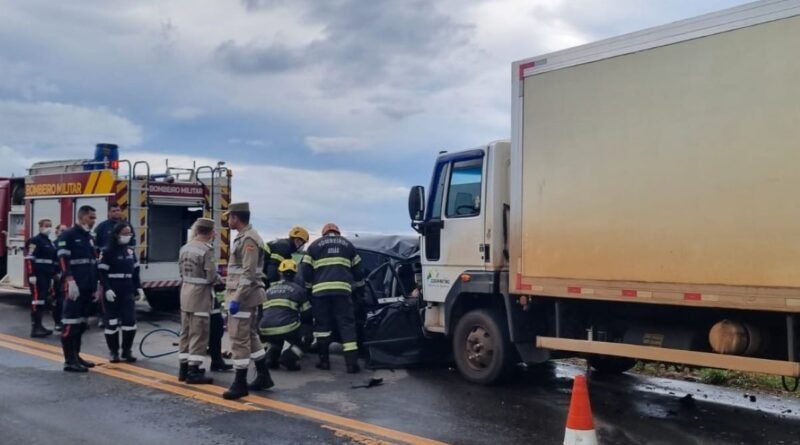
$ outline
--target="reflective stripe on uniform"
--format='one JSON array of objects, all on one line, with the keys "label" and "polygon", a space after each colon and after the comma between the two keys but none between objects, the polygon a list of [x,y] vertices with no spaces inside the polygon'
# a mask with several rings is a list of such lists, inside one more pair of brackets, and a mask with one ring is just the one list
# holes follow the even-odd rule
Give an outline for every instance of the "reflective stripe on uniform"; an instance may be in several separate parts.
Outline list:
[{"label": "reflective stripe on uniform", "polygon": [[232,316],[235,318],[240,318],[245,319],[250,317],[252,313],[250,312],[238,312]]},{"label": "reflective stripe on uniform", "polygon": [[239,367],[241,370],[241,367],[248,367],[250,363],[250,358],[247,358],[243,359],[236,359],[232,360],[234,366]]},{"label": "reflective stripe on uniform", "polygon": [[210,312],[210,316],[211,315],[221,314],[222,313],[221,309],[214,309]]},{"label": "reflective stripe on uniform", "polygon": [[282,307],[290,309],[296,311],[298,310],[298,305],[296,302],[286,299],[273,299],[265,302],[262,306],[265,309],[275,307]]},{"label": "reflective stripe on uniform", "polygon": [[72,265],[78,265],[95,264],[97,260],[86,258],[82,259],[73,259],[69,260],[69,264]]},{"label": "reflective stripe on uniform", "polygon": [[347,342],[342,344],[344,353],[345,352],[350,352],[358,350],[358,347],[357,342]]},{"label": "reflective stripe on uniform", "polygon": [[185,283],[202,285],[206,285],[211,284],[208,280],[204,278],[194,277],[185,277],[181,280]]},{"label": "reflective stripe on uniform", "polygon": [[194,316],[205,318],[209,317],[211,315],[207,312],[194,312],[193,315]]},{"label": "reflective stripe on uniform", "polygon": [[251,354],[250,358],[253,360],[257,361],[266,356],[266,352],[263,348]]},{"label": "reflective stripe on uniform", "polygon": [[314,265],[314,261],[310,256],[306,255],[305,255],[302,260],[303,263],[313,266]]},{"label": "reflective stripe on uniform", "polygon": [[303,312],[310,310],[312,307],[310,302],[306,301],[300,307],[300,311]]},{"label": "reflective stripe on uniform", "polygon": [[118,319],[109,319],[108,321],[108,325],[110,326],[114,326],[118,325],[119,321]]},{"label": "reflective stripe on uniform", "polygon": [[312,286],[312,292],[314,293],[328,291],[340,291],[351,292],[352,290],[350,283],[342,281],[333,281],[329,282],[325,282],[316,284]]},{"label": "reflective stripe on uniform", "polygon": [[103,270],[110,270],[110,265],[102,263],[98,265],[98,269]]},{"label": "reflective stripe on uniform", "polygon": [[71,256],[71,251],[67,249],[60,249],[57,251],[57,255],[60,256]]},{"label": "reflective stripe on uniform", "polygon": [[262,328],[259,329],[260,334],[266,336],[273,336],[282,335],[294,331],[302,325],[298,320],[288,325],[278,327]]},{"label": "reflective stripe on uniform", "polygon": [[43,300],[35,300],[30,303],[33,305],[45,305],[45,301]]},{"label": "reflective stripe on uniform", "polygon": [[123,326],[121,327],[122,331],[135,331],[137,330],[137,326],[135,325],[131,326]]},{"label": "reflective stripe on uniform", "polygon": [[37,264],[53,264],[54,262],[53,260],[47,259],[36,259],[33,261]]},{"label": "reflective stripe on uniform", "polygon": [[63,318],[62,320],[62,324],[69,325],[79,324],[82,322],[80,318]]},{"label": "reflective stripe on uniform", "polygon": [[131,274],[119,273],[115,273],[113,274],[108,274],[108,278],[111,279],[124,279],[131,278],[134,276]]},{"label": "reflective stripe on uniform", "polygon": [[332,331],[318,332],[314,331],[316,332],[313,332],[313,337],[316,338],[327,338],[331,336],[332,335]]},{"label": "reflective stripe on uniform", "polygon": [[352,261],[352,266],[357,266],[361,261],[361,257],[358,255],[356,255]]},{"label": "reflective stripe on uniform", "polygon": [[189,355],[188,357],[188,361],[195,362],[200,362],[204,361],[204,358],[206,357],[199,355]]},{"label": "reflective stripe on uniform", "polygon": [[117,328],[115,329],[105,329],[104,332],[107,335],[113,335],[118,333],[119,331],[119,329]]},{"label": "reflective stripe on uniform", "polygon": [[350,260],[342,257],[335,257],[333,258],[326,258],[318,260],[313,260],[313,267],[315,270],[319,268],[325,267],[336,266],[341,266],[349,268],[353,266]]},{"label": "reflective stripe on uniform", "polygon": [[190,355],[187,353],[179,353],[179,355],[178,356],[180,361],[185,361],[189,359]]}]

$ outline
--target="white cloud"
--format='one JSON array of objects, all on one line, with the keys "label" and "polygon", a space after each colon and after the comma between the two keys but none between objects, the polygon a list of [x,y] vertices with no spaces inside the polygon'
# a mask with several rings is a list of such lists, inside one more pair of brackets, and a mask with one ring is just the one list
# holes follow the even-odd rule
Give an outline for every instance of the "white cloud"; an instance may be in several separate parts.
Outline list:
[{"label": "white cloud", "polygon": [[121,145],[134,146],[142,142],[142,129],[122,115],[102,107],[93,108],[54,102],[28,102],[0,100],[0,145],[9,147],[32,158],[48,158],[92,155],[94,145],[99,142],[109,142]]},{"label": "white cloud", "polygon": [[306,144],[315,154],[324,154],[349,153],[362,151],[367,148],[367,142],[363,139],[355,137],[330,137],[308,136],[304,139]]},{"label": "white cloud", "polygon": [[176,120],[183,121],[188,121],[193,120],[203,115],[204,111],[200,108],[188,106],[181,106],[183,107],[174,108],[168,112],[169,117]]}]

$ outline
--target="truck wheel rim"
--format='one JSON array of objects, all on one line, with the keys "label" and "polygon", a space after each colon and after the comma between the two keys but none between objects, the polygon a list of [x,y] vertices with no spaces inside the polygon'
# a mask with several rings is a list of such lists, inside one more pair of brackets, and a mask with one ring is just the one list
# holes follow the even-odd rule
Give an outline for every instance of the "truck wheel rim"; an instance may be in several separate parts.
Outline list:
[{"label": "truck wheel rim", "polygon": [[490,366],[494,356],[494,345],[490,334],[488,330],[481,326],[473,326],[467,337],[465,345],[467,362],[470,367],[475,370],[484,371]]}]

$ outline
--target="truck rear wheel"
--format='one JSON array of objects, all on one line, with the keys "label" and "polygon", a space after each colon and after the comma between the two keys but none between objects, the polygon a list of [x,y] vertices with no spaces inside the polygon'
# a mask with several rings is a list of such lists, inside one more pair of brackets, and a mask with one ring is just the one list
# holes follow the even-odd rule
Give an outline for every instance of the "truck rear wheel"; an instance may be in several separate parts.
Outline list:
[{"label": "truck rear wheel", "polygon": [[513,353],[505,322],[496,314],[488,310],[480,309],[466,313],[457,323],[453,337],[453,348],[456,365],[462,376],[470,382],[487,385],[496,383],[508,376],[512,368],[511,363]]}]

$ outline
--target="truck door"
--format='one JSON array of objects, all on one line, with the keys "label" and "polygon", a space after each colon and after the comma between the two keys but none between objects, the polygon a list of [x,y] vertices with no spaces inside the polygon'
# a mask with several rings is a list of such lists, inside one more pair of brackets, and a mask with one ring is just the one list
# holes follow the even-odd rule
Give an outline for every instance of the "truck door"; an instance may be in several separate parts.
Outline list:
[{"label": "truck door", "polygon": [[483,246],[484,242],[484,234],[483,195],[486,157],[484,150],[472,150],[454,155],[440,157],[436,167],[428,202],[422,240],[423,287],[425,300],[432,302],[444,302],[451,288],[462,273],[468,270],[484,270]]}]

